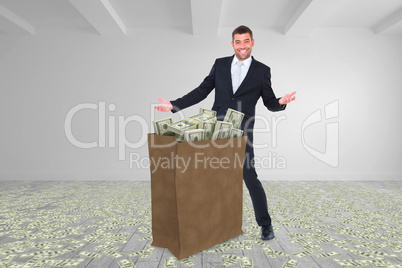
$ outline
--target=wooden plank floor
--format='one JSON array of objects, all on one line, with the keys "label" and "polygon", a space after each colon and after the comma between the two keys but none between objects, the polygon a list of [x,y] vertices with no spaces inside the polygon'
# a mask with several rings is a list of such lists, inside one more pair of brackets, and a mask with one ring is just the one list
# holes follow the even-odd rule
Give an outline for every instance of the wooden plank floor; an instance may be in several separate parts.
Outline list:
[{"label": "wooden plank floor", "polygon": [[267,194],[270,213],[272,217],[276,238],[271,241],[260,241],[260,228],[255,224],[254,213],[248,192],[244,188],[243,234],[183,260],[178,261],[168,249],[152,247],[150,182],[108,181],[101,182],[55,181],[1,181],[0,189],[0,267],[135,267],[139,268],[190,267],[259,267],[263,268],[290,267],[322,268],[341,267],[402,267],[402,181],[372,181],[368,182],[314,181],[262,182]]}]

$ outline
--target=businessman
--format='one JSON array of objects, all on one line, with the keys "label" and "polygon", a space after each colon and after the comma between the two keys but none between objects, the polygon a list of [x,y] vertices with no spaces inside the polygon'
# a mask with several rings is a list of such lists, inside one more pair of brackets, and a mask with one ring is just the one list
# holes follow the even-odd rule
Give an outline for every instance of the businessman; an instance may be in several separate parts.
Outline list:
[{"label": "businessman", "polygon": [[276,98],[271,86],[271,81],[270,68],[262,63],[256,60],[251,56],[252,48],[254,44],[253,34],[250,28],[243,26],[239,26],[232,32],[232,45],[235,55],[228,57],[220,58],[216,60],[209,74],[199,86],[184,96],[173,101],[158,98],[162,103],[154,108],[160,111],[172,111],[173,113],[198,103],[206,98],[213,89],[215,89],[215,100],[212,109],[217,112],[217,117],[222,120],[228,108],[230,108],[240,111],[245,114],[243,121],[240,127],[248,138],[244,165],[243,170],[243,179],[249,191],[252,201],[255,213],[256,220],[261,229],[261,240],[270,240],[275,237],[268,209],[266,195],[263,187],[257,176],[254,165],[253,135],[253,131],[255,119],[255,107],[257,102],[261,97],[265,106],[271,111],[275,112],[284,110],[287,104],[295,100],[295,91],[289,94],[285,94],[282,98]]}]

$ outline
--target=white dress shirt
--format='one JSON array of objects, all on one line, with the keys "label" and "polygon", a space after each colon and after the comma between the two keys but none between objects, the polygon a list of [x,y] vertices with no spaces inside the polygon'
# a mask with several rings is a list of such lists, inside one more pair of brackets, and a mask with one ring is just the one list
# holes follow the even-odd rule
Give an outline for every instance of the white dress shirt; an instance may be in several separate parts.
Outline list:
[{"label": "white dress shirt", "polygon": [[[241,84],[247,74],[248,71],[252,61],[252,57],[250,56],[249,58],[243,61],[243,65],[241,67],[241,75],[240,84]],[[235,55],[233,58],[233,60],[231,66],[231,71],[232,83],[233,89],[235,88],[234,81],[234,70],[236,66],[236,63],[239,61]],[[233,93],[235,93],[234,91]]]}]

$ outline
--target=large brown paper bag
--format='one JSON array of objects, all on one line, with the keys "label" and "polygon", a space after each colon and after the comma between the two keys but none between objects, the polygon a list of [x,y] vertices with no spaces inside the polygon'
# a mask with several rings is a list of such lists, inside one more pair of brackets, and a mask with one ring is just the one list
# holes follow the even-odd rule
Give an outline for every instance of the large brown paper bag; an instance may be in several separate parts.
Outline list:
[{"label": "large brown paper bag", "polygon": [[247,136],[218,140],[194,142],[190,143],[184,142],[180,143],[176,142],[174,137],[148,134],[148,144],[150,164],[151,180],[152,226],[153,246],[168,248],[178,259],[182,259],[234,237],[242,233],[243,165]]}]

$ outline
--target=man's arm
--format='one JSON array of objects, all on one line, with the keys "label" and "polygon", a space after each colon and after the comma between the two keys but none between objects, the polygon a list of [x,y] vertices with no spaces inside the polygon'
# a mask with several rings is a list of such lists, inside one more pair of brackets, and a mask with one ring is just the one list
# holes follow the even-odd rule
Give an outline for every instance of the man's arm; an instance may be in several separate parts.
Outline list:
[{"label": "man's arm", "polygon": [[191,106],[204,100],[215,87],[215,64],[214,64],[209,74],[199,86],[184,96],[173,101],[171,101],[172,107],[173,107],[172,112],[174,113]]},{"label": "man's arm", "polygon": [[200,86],[196,88],[184,96],[173,101],[169,101],[164,99],[158,98],[162,103],[154,108],[160,111],[166,112],[171,111],[174,113],[193,105],[205,99],[214,88],[215,86],[215,64],[214,64],[209,74],[200,85]]},{"label": "man's arm", "polygon": [[285,109],[287,104],[295,100],[295,96],[294,96],[296,92],[293,92],[289,94],[285,94],[282,98],[276,98],[271,86],[271,80],[270,69],[268,69],[264,77],[264,83],[262,91],[262,96],[264,105],[268,108],[268,110],[275,112],[276,111],[280,111]]}]

